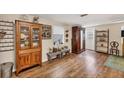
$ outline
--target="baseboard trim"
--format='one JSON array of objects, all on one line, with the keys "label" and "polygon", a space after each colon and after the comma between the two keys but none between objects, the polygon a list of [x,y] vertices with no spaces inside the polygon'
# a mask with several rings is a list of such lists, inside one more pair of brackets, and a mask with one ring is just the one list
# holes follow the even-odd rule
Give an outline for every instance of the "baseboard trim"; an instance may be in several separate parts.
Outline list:
[{"label": "baseboard trim", "polygon": [[94,51],[96,50],[88,49],[84,49],[87,50]]}]

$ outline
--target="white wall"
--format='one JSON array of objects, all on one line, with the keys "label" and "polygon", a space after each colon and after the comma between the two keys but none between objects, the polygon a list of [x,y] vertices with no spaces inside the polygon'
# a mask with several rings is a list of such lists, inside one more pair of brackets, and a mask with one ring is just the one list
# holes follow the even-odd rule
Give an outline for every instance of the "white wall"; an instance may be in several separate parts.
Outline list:
[{"label": "white wall", "polygon": [[65,31],[64,27],[60,26],[53,25],[55,26],[51,27],[53,28],[53,34],[64,34],[64,29]]},{"label": "white wall", "polygon": [[93,27],[88,27],[90,28],[86,28],[85,35],[85,39],[86,43],[85,44],[85,48],[91,50],[95,50],[95,28]]},{"label": "white wall", "polygon": [[[47,60],[47,58],[46,53],[50,50],[48,49],[53,47],[53,43],[52,39],[47,39],[49,40],[42,40],[42,62],[48,61]],[[11,62],[15,63],[15,51],[10,51],[8,52],[0,52],[0,63],[9,62]],[[71,27],[69,26],[64,26],[60,24],[56,23],[55,23],[52,21],[41,18],[39,19],[39,23],[44,24],[53,25],[51,26],[55,26],[58,27],[56,26],[63,28],[64,30],[64,31],[69,29],[70,31],[69,32],[70,34],[71,30],[69,28]],[[7,15],[5,14],[1,15],[3,14],[0,15],[0,20],[12,21],[15,22],[15,20],[19,20],[20,19],[20,15],[12,14],[13,15],[9,14]],[[32,20],[33,16],[31,15],[26,15],[28,16],[28,20],[26,21],[32,22]],[[70,42],[64,44],[69,46],[70,49],[71,47],[71,46]]]},{"label": "white wall", "polygon": [[60,26],[53,26],[53,34],[61,34],[63,36],[62,39],[63,37],[62,43],[64,43],[64,35],[65,30],[64,27]]}]

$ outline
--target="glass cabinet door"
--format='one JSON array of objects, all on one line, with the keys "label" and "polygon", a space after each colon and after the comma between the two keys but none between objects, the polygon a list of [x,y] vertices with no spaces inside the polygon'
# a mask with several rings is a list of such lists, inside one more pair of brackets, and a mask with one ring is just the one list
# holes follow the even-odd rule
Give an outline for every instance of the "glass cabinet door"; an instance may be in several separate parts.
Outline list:
[{"label": "glass cabinet door", "polygon": [[32,34],[32,48],[36,48],[40,47],[40,32],[39,34],[40,30],[39,28],[32,28],[32,32],[31,30]]},{"label": "glass cabinet door", "polygon": [[20,29],[20,48],[22,49],[26,49],[30,48],[30,36],[29,27],[23,26],[21,26]]}]

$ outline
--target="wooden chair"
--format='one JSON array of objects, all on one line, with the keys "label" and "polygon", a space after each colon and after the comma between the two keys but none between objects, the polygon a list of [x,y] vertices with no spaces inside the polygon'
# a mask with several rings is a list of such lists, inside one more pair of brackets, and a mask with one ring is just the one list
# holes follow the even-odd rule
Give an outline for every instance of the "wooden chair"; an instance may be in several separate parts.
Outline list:
[{"label": "wooden chair", "polygon": [[112,41],[110,44],[111,48],[110,49],[110,54],[114,55],[112,54],[114,54],[118,56],[119,56],[119,50],[118,49],[119,43],[115,41]]}]

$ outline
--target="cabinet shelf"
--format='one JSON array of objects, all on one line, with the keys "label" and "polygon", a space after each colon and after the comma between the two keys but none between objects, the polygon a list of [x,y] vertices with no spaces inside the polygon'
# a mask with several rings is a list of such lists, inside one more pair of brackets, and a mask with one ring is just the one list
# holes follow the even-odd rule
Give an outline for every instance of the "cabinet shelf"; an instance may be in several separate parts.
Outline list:
[{"label": "cabinet shelf", "polygon": [[106,36],[96,36],[98,37],[109,38]]},{"label": "cabinet shelf", "polygon": [[24,49],[29,49],[31,47],[21,47],[21,49],[26,50]]},{"label": "cabinet shelf", "polygon": [[[103,30],[100,31],[96,30],[95,41],[96,45],[95,43],[95,50],[98,52],[108,53],[109,49],[109,30],[105,31],[106,30],[101,31]],[[102,49],[103,49],[103,50],[102,51]],[[104,50],[106,51],[103,51]]]},{"label": "cabinet shelf", "polygon": [[105,48],[109,48],[106,46],[96,46],[98,47]]},{"label": "cabinet shelf", "polygon": [[102,33],[100,32],[104,33],[102,32],[107,33],[108,33],[107,30],[96,30],[97,33]]},{"label": "cabinet shelf", "polygon": [[105,43],[109,41],[95,41],[101,43]]}]

